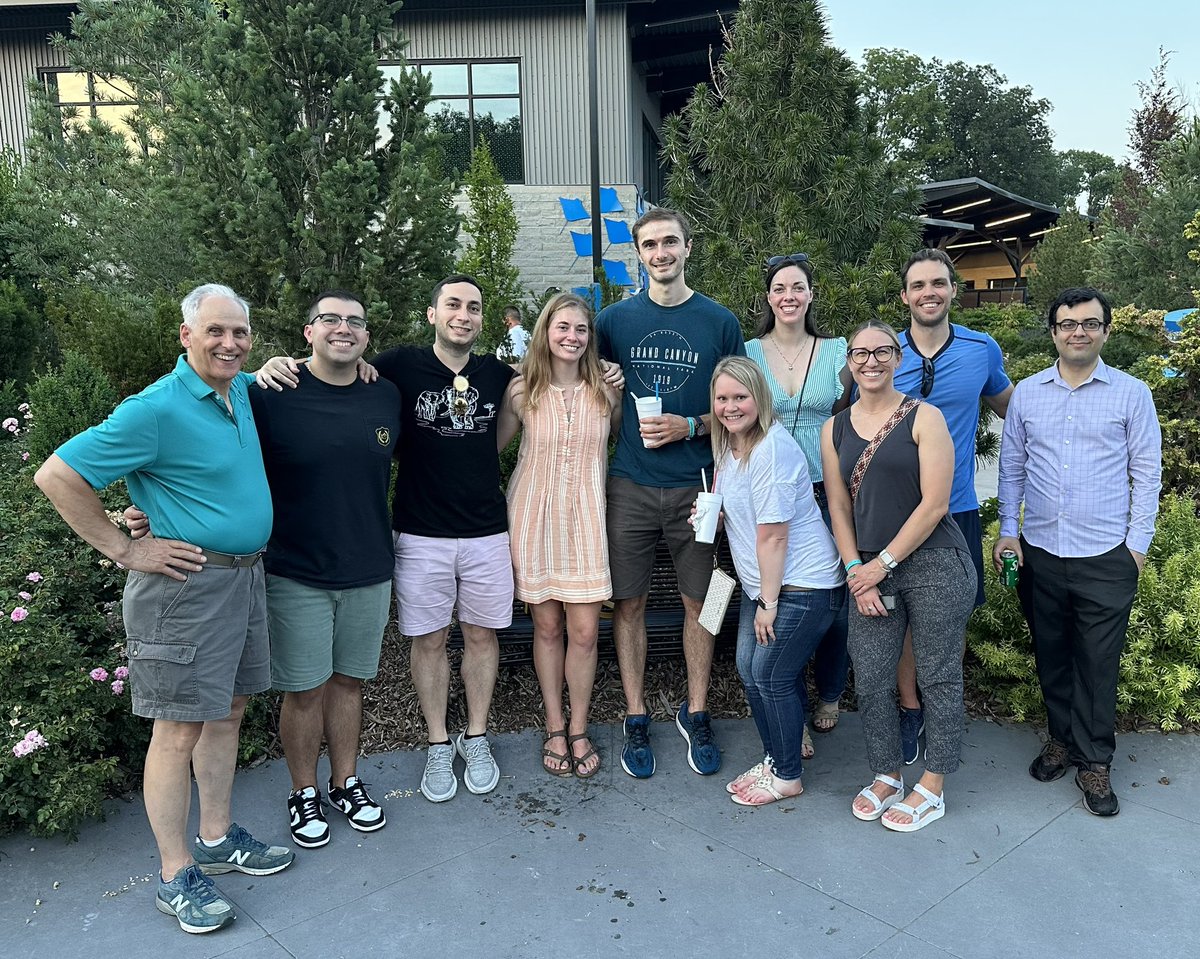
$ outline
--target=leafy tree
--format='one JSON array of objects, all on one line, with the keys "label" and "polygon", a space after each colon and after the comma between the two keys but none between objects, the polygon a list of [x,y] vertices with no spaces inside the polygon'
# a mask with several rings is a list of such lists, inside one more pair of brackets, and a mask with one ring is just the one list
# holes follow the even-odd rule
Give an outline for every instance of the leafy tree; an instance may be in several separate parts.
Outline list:
[{"label": "leafy tree", "polygon": [[465,179],[470,213],[462,227],[471,238],[458,263],[459,270],[475,277],[480,282],[484,308],[484,322],[477,349],[492,353],[506,335],[504,308],[511,304],[518,304],[527,297],[519,282],[519,271],[511,262],[519,228],[512,199],[504,185],[486,139],[481,139],[473,154]]},{"label": "leafy tree", "polygon": [[762,265],[768,255],[805,250],[814,262],[822,321],[841,327],[876,314],[880,304],[896,304],[897,268],[918,243],[915,191],[886,159],[874,111],[860,104],[856,72],[849,58],[829,44],[822,5],[801,0],[745,0],[726,36],[727,51],[715,67],[711,83],[698,85],[685,109],[665,124],[664,155],[670,166],[667,187],[669,203],[690,218],[699,232],[689,264],[689,281],[732,309],[747,326],[763,290]]},{"label": "leafy tree", "polygon": [[1028,289],[1033,306],[1045,311],[1063,289],[1086,285],[1094,257],[1092,224],[1085,218],[1068,211],[1059,218],[1056,228],[1043,236],[1033,255],[1034,270],[1028,273]]},{"label": "leafy tree", "polygon": [[[395,4],[382,0],[226,1],[136,0],[121,4],[84,0],[61,46],[73,68],[92,71],[125,92],[138,105],[129,140],[98,122],[63,116],[42,99],[31,149],[26,204],[31,206],[20,256],[62,286],[92,285],[117,297],[136,297],[146,304],[206,280],[225,281],[251,300],[261,346],[297,350],[302,312],[312,295],[331,285],[357,289],[366,297],[376,338],[385,343],[421,311],[432,284],[450,269],[457,224],[450,182],[442,172],[437,141],[424,110],[430,99],[429,80],[406,70],[385,91],[379,56],[398,57],[404,43],[392,39]],[[387,138],[380,143],[376,121],[381,103],[390,115]]]},{"label": "leafy tree", "polygon": [[917,176],[935,181],[977,176],[1020,195],[1047,203],[1061,202],[1072,187],[1061,159],[1055,151],[1047,118],[1052,106],[1048,100],[1034,97],[1030,86],[1009,86],[1007,79],[992,66],[927,60],[905,51],[876,48],[865,52],[862,74],[866,99],[878,107],[891,155],[902,162]]},{"label": "leafy tree", "polygon": [[1063,167],[1067,193],[1063,200],[1069,205],[1074,205],[1081,195],[1086,194],[1088,199],[1086,212],[1090,216],[1099,216],[1108,205],[1122,178],[1121,168],[1113,158],[1095,151],[1069,150],[1059,154]]},{"label": "leafy tree", "polygon": [[1200,206],[1200,120],[1193,120],[1186,131],[1164,146],[1161,152],[1157,183],[1147,189],[1143,208],[1127,226],[1113,215],[1103,236],[1096,244],[1093,280],[1119,304],[1134,304],[1143,308],[1175,309],[1194,305],[1200,285],[1200,264],[1189,256],[1191,243],[1184,233]]}]

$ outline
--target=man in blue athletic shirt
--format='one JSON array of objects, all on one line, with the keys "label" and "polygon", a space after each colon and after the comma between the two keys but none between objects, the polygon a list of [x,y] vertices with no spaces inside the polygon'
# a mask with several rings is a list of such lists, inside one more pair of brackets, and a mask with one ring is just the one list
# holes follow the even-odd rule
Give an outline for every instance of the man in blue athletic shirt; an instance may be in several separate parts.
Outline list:
[{"label": "man in blue athletic shirt", "polygon": [[[961,528],[973,557],[978,578],[975,606],[984,604],[984,573],[978,499],[975,492],[976,436],[981,398],[1001,419],[1005,416],[1013,386],[1005,372],[1000,348],[992,336],[949,322],[949,310],[957,291],[952,260],[941,249],[923,248],[912,255],[901,273],[903,301],[910,311],[911,324],[901,335],[903,356],[894,380],[897,390],[935,405],[944,416],[955,447],[955,465],[949,513]],[[916,760],[923,716],[918,695],[911,637],[907,637],[898,669],[903,759],[908,765]]]},{"label": "man in blue athletic shirt", "polygon": [[[684,273],[691,246],[690,226],[681,214],[659,207],[643,215],[632,227],[635,246],[648,275],[648,289],[601,312],[595,324],[600,355],[621,365],[626,375],[625,406],[616,453],[611,465],[607,491],[607,520],[614,607],[614,637],[627,706],[622,766],[634,778],[648,778],[656,766],[649,742],[649,716],[644,697],[646,649],[645,611],[657,540],[665,536],[673,559],[685,614],[682,638],[688,676],[688,698],[679,708],[675,724],[688,743],[688,763],[695,772],[709,776],[720,769],[720,752],[713,738],[707,707],[714,639],[697,621],[711,576],[713,546],[696,542],[688,518],[705,469],[712,483],[712,455],[709,437],[710,379],[717,362],[726,355],[746,353],[738,319],[727,309],[687,286]],[[662,400],[662,415],[639,420],[634,398],[657,396]]]}]

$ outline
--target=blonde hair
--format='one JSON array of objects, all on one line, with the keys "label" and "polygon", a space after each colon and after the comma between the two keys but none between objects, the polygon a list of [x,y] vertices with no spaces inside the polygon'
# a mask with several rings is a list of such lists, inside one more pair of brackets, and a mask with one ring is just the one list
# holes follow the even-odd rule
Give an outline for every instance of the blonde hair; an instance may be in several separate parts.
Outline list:
[{"label": "blonde hair", "polygon": [[588,326],[588,342],[579,359],[579,369],[582,380],[607,410],[609,405],[603,386],[602,369],[596,343],[593,316],[586,302],[577,295],[570,293],[557,293],[545,304],[534,325],[527,351],[520,368],[526,381],[525,400],[526,409],[535,410],[538,401],[550,387],[552,370],[548,336],[549,325],[557,313],[567,309],[575,309],[586,319]]},{"label": "blonde hair", "polygon": [[749,454],[765,437],[775,419],[769,386],[761,369],[755,362],[744,356],[732,356],[722,359],[715,368],[710,383],[711,436],[714,463],[719,463],[730,447],[729,432],[721,422],[713,409],[718,378],[723,375],[730,377],[747,389],[757,408],[758,418],[745,433],[746,444],[740,463],[743,467],[748,460]]},{"label": "blonde hair", "polygon": [[848,349],[853,347],[853,343],[861,333],[871,329],[875,329],[885,333],[890,338],[896,349],[902,352],[903,348],[898,335],[894,328],[880,320],[872,319],[864,322],[854,329],[847,341]]}]

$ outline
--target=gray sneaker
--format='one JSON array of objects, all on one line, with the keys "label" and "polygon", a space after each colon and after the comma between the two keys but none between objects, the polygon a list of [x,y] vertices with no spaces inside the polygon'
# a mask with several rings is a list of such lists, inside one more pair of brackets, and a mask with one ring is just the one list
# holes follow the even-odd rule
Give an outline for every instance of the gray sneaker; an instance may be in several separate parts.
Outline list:
[{"label": "gray sneaker", "polygon": [[259,876],[277,873],[292,864],[296,854],[286,847],[269,846],[255,839],[242,827],[232,822],[225,838],[218,846],[210,848],[198,839],[193,844],[193,856],[201,870],[208,875],[236,872]]},{"label": "gray sneaker", "polygon": [[491,753],[490,745],[485,735],[467,739],[465,731],[455,741],[457,752],[466,762],[464,781],[469,791],[475,794],[484,794],[493,790],[499,782],[500,771]]},{"label": "gray sneaker", "polygon": [[160,881],[155,904],[159,912],[174,916],[183,930],[194,935],[216,931],[236,919],[231,904],[219,895],[212,882],[194,863],[178,873],[170,882]]},{"label": "gray sneaker", "polygon": [[428,747],[426,766],[420,784],[420,791],[430,802],[443,802],[453,798],[456,793],[458,783],[453,771],[455,748],[453,744],[435,744]]}]

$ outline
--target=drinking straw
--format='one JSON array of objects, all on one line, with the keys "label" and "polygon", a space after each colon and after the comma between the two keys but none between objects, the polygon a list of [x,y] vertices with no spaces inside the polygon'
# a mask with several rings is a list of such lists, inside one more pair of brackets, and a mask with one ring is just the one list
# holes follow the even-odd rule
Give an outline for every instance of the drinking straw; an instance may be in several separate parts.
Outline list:
[{"label": "drinking straw", "polygon": [[659,385],[656,381],[655,386],[655,398],[658,399],[659,397]]},{"label": "drinking straw", "polygon": [[709,492],[708,488],[708,484],[705,470],[701,468],[702,485],[702,489],[705,493]]}]

